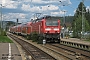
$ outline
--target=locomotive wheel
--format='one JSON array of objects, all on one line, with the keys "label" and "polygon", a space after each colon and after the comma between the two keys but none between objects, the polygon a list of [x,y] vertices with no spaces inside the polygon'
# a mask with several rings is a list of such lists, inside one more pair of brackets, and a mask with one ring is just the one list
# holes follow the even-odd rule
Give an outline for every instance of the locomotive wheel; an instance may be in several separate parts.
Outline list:
[{"label": "locomotive wheel", "polygon": [[58,43],[60,43],[60,39],[58,39]]}]

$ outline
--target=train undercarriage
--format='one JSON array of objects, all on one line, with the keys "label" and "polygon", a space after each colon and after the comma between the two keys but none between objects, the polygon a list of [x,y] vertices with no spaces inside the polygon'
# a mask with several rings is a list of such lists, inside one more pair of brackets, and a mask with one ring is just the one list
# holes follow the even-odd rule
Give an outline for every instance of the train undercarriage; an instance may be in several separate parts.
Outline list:
[{"label": "train undercarriage", "polygon": [[45,34],[46,43],[47,42],[59,42],[60,44],[60,34]]},{"label": "train undercarriage", "polygon": [[46,40],[46,43],[50,42],[53,43],[55,42],[60,43],[60,34],[39,34],[38,40],[43,40],[41,41]]}]

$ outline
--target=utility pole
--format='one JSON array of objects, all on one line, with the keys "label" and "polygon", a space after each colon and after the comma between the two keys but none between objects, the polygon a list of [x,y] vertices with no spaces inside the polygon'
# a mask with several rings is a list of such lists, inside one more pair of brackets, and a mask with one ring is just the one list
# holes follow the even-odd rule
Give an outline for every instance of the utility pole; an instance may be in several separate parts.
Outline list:
[{"label": "utility pole", "polygon": [[65,13],[68,12],[64,10],[63,13],[64,11],[64,22],[63,22],[65,25]]},{"label": "utility pole", "polygon": [[0,8],[1,17],[0,15],[1,19],[1,30],[2,28],[2,4],[0,4],[1,6],[0,5],[1,10]]},{"label": "utility pole", "polygon": [[81,38],[85,37],[84,36],[84,21],[83,16],[84,18],[83,12],[84,14],[83,9],[84,0],[82,0],[82,37]]},{"label": "utility pole", "polygon": [[0,36],[2,32],[2,4],[0,4],[1,5],[0,8],[1,8],[0,11],[0,21],[1,19],[0,23],[1,27],[0,25],[1,30],[0,31]]},{"label": "utility pole", "polygon": [[65,37],[65,12],[67,11],[63,11],[64,13],[64,18],[63,27],[64,25],[63,37]]},{"label": "utility pole", "polygon": [[63,28],[64,26],[63,31],[63,37],[65,37],[65,32],[66,28],[65,21],[65,13],[68,11],[62,10],[63,13],[64,11],[63,23]]}]

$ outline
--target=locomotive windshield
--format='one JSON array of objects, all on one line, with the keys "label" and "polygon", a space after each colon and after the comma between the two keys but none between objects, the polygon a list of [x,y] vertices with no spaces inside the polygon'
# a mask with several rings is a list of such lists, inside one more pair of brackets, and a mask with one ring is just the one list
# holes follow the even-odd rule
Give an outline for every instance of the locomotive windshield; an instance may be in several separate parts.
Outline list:
[{"label": "locomotive windshield", "polygon": [[46,21],[46,26],[58,26],[58,21]]},{"label": "locomotive windshield", "polygon": [[46,19],[46,26],[58,26],[59,24],[58,23],[58,19],[57,19],[53,17],[50,17]]}]

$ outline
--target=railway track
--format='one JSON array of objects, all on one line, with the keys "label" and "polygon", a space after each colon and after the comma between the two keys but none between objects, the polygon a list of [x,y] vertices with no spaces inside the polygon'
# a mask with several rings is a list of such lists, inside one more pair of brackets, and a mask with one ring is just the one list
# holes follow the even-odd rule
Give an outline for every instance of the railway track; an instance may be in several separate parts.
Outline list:
[{"label": "railway track", "polygon": [[17,37],[10,34],[6,34],[13,39],[21,45],[28,53],[28,55],[29,53],[31,57],[32,55],[32,60],[56,60],[56,59],[46,53],[38,48],[27,42]]},{"label": "railway track", "polygon": [[[32,46],[28,46],[29,43],[26,42],[26,43],[24,43],[22,41],[19,41],[19,40],[21,40],[20,38],[19,40],[17,38],[14,38],[15,40],[18,40],[20,43],[23,43],[26,48],[25,49],[28,49],[29,48],[29,50],[28,51],[30,52],[31,56],[37,57],[37,58],[35,58],[36,60],[44,60],[45,59],[45,60],[90,60],[90,51],[85,51],[85,50],[77,49],[77,48],[71,47],[66,45],[63,45],[63,44],[46,44],[46,45],[39,45],[42,46],[42,49],[40,48],[41,50],[44,50],[44,49],[48,51],[45,51],[47,53],[46,55],[49,54],[49,56],[51,55],[52,56],[53,56],[52,58],[49,57],[48,59],[48,55],[46,59],[45,54],[44,57],[42,56],[42,53],[41,56],[39,54],[41,53],[38,53],[38,52],[41,52],[39,51],[37,52],[37,50],[29,47],[32,47]],[[39,55],[39,59],[37,59],[38,58],[38,55]],[[53,57],[56,59],[53,59]],[[33,53],[32,55],[31,52]],[[29,51],[30,49],[31,51]],[[50,53],[52,53],[50,54]],[[33,44],[32,44],[33,45]],[[38,47],[39,48],[39,47]],[[33,58],[34,59],[34,58]],[[43,59],[42,59],[43,58]]]},{"label": "railway track", "polygon": [[59,56],[64,59],[61,60],[77,60],[75,56],[73,55],[67,54],[65,50],[64,52],[64,50],[52,45],[53,44],[48,44],[42,47],[49,49],[50,50],[52,50],[50,51],[57,53],[55,54],[59,54],[56,56]]},{"label": "railway track", "polygon": [[72,47],[70,46],[59,44],[52,44],[53,46],[64,49],[65,50],[72,52],[75,54],[79,54],[86,57],[90,58],[90,51],[77,48]]},{"label": "railway track", "polygon": [[[61,54],[66,58],[72,60],[90,60],[90,51],[87,51],[79,49],[74,48],[69,46],[67,46],[60,44],[48,44],[47,47],[48,45],[48,49],[50,49],[54,51],[58,51],[56,53],[60,54],[61,56]],[[45,47],[47,48],[46,45]]]}]

